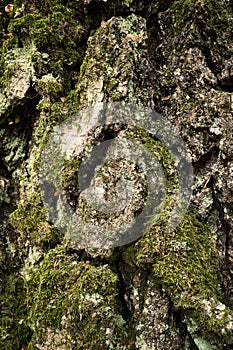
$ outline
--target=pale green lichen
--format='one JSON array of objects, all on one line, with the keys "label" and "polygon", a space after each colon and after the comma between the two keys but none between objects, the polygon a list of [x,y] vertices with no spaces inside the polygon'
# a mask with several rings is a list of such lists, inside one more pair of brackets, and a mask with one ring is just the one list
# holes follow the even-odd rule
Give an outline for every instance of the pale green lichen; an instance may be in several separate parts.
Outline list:
[{"label": "pale green lichen", "polygon": [[203,339],[199,338],[194,338],[194,341],[197,346],[199,350],[217,350],[217,347],[210,344],[210,343]]},{"label": "pale green lichen", "polygon": [[198,336],[199,331],[199,327],[195,322],[194,320],[190,319],[187,323],[188,330],[192,337],[196,345],[197,345],[200,350],[217,350],[217,345],[214,345],[205,339],[201,338],[199,334]]},{"label": "pale green lichen", "polygon": [[33,81],[35,82],[35,71],[33,63],[33,57],[37,51],[35,45],[31,44],[33,45],[28,45],[22,48],[15,48],[4,55],[4,72],[0,80],[1,87],[2,91],[0,95],[0,112],[3,116],[7,112],[11,111],[14,105],[19,105],[25,97]]},{"label": "pale green lichen", "polygon": [[[73,103],[81,103],[82,107],[93,105],[102,101],[119,101],[123,100],[136,103],[141,100],[147,105],[152,102],[152,98],[148,93],[146,85],[144,85],[148,81],[144,78],[140,86],[138,81],[135,77],[134,69],[138,75],[140,71],[150,79],[149,75],[148,58],[145,51],[147,47],[147,38],[145,30],[145,20],[138,16],[132,14],[125,19],[121,18],[114,18],[107,22],[103,22],[101,26],[88,41],[88,48],[83,63],[81,67],[79,81],[75,90],[71,93],[69,98],[73,100]],[[111,21],[111,26],[108,25]]]},{"label": "pale green lichen", "polygon": [[155,346],[153,344],[152,346],[148,346],[146,341],[145,340],[142,336],[138,336],[136,337],[136,341],[135,343],[136,349],[145,350],[156,350]]}]

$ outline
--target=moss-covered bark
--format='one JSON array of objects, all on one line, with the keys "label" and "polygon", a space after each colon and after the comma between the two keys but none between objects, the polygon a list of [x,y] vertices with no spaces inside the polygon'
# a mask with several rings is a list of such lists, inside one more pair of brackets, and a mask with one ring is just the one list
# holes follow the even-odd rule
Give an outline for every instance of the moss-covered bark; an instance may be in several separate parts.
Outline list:
[{"label": "moss-covered bark", "polygon": [[[232,26],[233,10],[231,2],[222,0],[184,1],[102,1],[25,1],[1,9],[0,116],[0,243],[0,298],[1,304],[0,349],[132,349],[157,350],[176,349],[230,349],[233,343],[232,336],[233,315],[232,310],[232,184],[232,116],[228,103],[232,88]],[[170,233],[166,229],[170,214],[176,203],[177,178],[174,174],[174,160],[162,144],[140,129],[124,128],[110,133],[119,136],[121,131],[130,138],[140,142],[161,162],[167,181],[167,193],[163,211],[150,230],[140,239],[126,246],[104,250],[84,247],[69,239],[48,220],[39,192],[39,171],[41,154],[53,128],[74,113],[100,102],[120,102],[153,108],[169,119],[185,141],[191,153],[195,175],[191,205],[180,225]],[[79,212],[87,215],[89,220],[93,219],[90,212],[81,211],[77,197],[77,169],[80,160],[75,157],[65,164],[63,183],[69,203]],[[102,129],[99,140],[104,139],[109,130]],[[94,144],[94,135],[89,135],[86,143]],[[106,182],[110,194],[112,189],[108,176]]]}]

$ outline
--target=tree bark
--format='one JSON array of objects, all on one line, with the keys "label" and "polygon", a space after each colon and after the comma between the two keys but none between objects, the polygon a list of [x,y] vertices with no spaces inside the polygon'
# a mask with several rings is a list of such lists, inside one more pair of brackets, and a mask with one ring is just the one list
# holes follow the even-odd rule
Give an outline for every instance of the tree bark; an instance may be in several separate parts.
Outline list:
[{"label": "tree bark", "polygon": [[[1,304],[0,349],[103,349],[186,350],[231,349],[233,345],[232,279],[233,267],[233,159],[232,154],[233,64],[233,4],[226,0],[181,1],[85,0],[64,2],[57,1],[16,1],[1,8],[0,149],[1,162],[0,171],[0,298]],[[100,144],[109,146],[114,139],[122,148],[102,164],[106,151]],[[136,224],[122,235],[121,227],[141,217],[144,209],[146,225]],[[157,204],[146,212],[149,194]],[[88,179],[81,189],[80,174],[82,170]],[[62,147],[68,149],[69,155],[62,156]],[[150,172],[143,173],[147,165]],[[91,153],[94,161],[88,161]]]}]

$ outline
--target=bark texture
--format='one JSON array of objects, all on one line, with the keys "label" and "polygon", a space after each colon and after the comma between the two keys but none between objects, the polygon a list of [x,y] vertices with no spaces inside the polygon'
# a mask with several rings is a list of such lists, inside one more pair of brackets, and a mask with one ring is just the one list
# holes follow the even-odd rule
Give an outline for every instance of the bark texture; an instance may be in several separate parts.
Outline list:
[{"label": "bark texture", "polygon": [[[232,136],[233,124],[231,98],[233,91],[233,3],[226,0],[160,0],[156,1],[112,0],[41,1],[15,0],[13,4],[1,4],[0,37],[1,48],[0,75],[0,263],[0,349],[20,350],[24,349],[147,350],[214,350],[233,349],[233,306],[233,141]],[[193,192],[190,207],[179,226],[171,232],[166,230],[169,214],[176,205],[174,197],[177,184],[174,177],[174,161],[161,143],[142,130],[118,126],[99,129],[86,137],[85,142],[89,147],[112,137],[127,136],[142,143],[160,162],[167,178],[168,191],[163,212],[153,226],[141,239],[119,248],[103,249],[86,248],[78,242],[68,238],[48,219],[40,194],[39,177],[41,154],[54,127],[82,109],[103,102],[132,103],[155,110],[165,117],[184,140],[191,155],[194,172]],[[117,225],[117,220],[100,216],[97,212],[90,211],[80,199],[77,178],[80,155],[77,150],[73,158],[64,165],[62,176],[65,194],[70,205],[76,212],[99,225],[103,221]],[[134,167],[118,163],[121,172],[137,184],[136,194],[143,178]],[[114,193],[114,172],[110,166],[102,169],[106,179],[105,192]]]}]

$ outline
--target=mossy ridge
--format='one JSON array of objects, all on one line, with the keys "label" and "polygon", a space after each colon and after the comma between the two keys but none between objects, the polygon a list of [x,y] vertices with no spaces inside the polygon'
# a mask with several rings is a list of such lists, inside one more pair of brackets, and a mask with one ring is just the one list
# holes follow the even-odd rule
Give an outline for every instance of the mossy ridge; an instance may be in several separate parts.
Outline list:
[{"label": "mossy ridge", "polygon": [[58,247],[50,251],[39,265],[34,267],[29,274],[28,279],[25,283],[27,291],[26,302],[28,306],[28,321],[34,331],[32,339],[29,345],[29,349],[33,349],[33,346],[44,339],[48,328],[53,331],[65,329],[72,339],[75,349],[99,349],[104,348],[107,339],[106,334],[106,330],[114,321],[116,309],[115,301],[117,277],[106,264],[97,268],[87,263],[74,261],[68,254],[65,247]]},{"label": "mossy ridge", "polygon": [[[230,332],[229,325],[233,315],[231,310],[226,307],[220,316],[214,311],[217,304],[221,305],[222,295],[218,273],[220,270],[220,263],[215,246],[214,235],[210,228],[198,221],[193,210],[189,209],[184,218],[182,223],[176,228],[174,232],[168,233],[165,229],[168,217],[160,217],[155,226],[133,246],[125,249],[123,255],[126,263],[132,264],[132,260],[140,268],[148,264],[153,266],[154,278],[160,282],[171,297],[173,302],[176,307],[184,311],[188,318],[192,319],[196,322],[199,332],[203,333],[207,339],[218,339],[219,335],[227,337],[230,336]],[[211,312],[208,312],[205,306],[205,301],[210,307]]]},{"label": "mossy ridge", "polygon": [[[154,265],[154,273],[164,280],[162,282],[170,288],[170,294],[178,307],[186,307],[188,304],[188,300],[191,296],[200,295],[206,297],[213,296],[218,299],[221,295],[218,277],[216,271],[218,268],[218,262],[216,252],[214,249],[214,236],[210,229],[199,222],[193,214],[189,212],[185,217],[181,225],[172,234],[167,236],[161,247],[162,255]],[[205,287],[200,294],[200,287],[203,283],[205,280]]]}]

